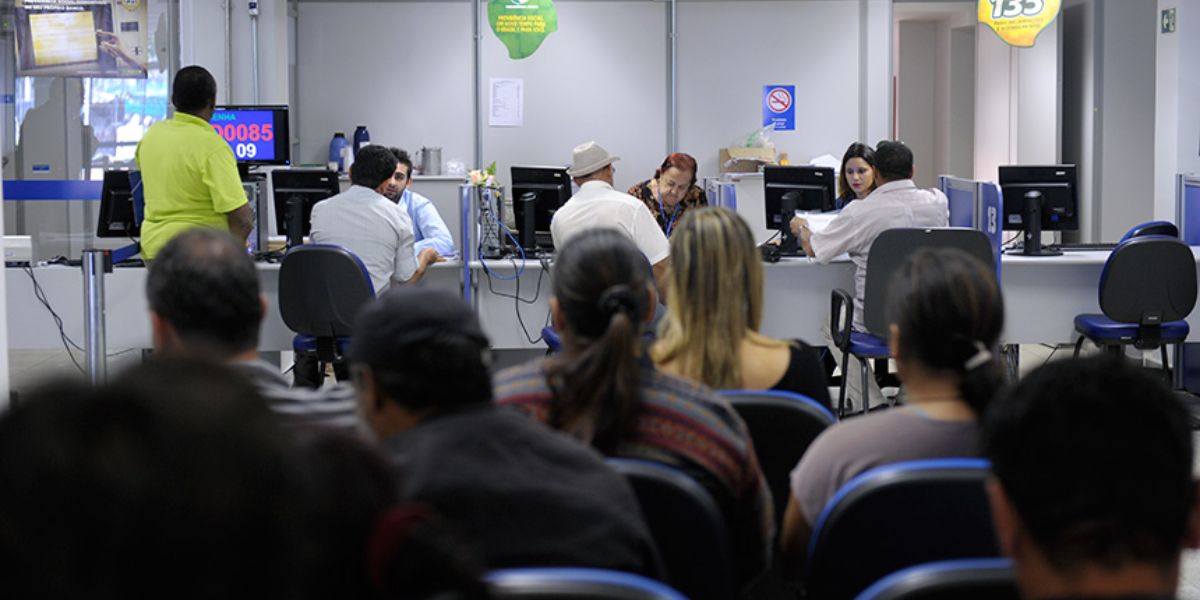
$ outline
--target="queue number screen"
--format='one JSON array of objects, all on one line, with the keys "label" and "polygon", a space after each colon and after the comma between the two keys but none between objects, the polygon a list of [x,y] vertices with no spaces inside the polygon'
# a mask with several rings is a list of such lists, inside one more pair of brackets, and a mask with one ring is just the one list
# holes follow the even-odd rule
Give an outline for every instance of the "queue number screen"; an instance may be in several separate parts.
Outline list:
[{"label": "queue number screen", "polygon": [[275,150],[274,113],[268,110],[261,111],[232,110],[215,112],[210,123],[214,129],[230,146],[238,161],[257,160],[274,160]]}]

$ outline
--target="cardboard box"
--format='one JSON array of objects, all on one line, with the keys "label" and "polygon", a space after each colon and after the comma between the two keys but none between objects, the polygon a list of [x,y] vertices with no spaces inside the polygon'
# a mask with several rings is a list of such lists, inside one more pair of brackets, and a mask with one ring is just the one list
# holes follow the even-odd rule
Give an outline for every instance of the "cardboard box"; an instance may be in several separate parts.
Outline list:
[{"label": "cardboard box", "polygon": [[777,154],[775,148],[770,147],[764,148],[719,148],[719,172],[724,173],[757,173],[764,164],[776,164],[781,161],[786,161],[787,153],[781,153]]}]

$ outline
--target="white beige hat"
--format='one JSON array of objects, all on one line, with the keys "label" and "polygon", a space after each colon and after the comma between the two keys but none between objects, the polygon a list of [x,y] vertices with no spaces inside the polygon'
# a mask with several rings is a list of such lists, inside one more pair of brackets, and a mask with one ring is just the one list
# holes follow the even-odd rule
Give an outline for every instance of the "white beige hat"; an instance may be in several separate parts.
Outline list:
[{"label": "white beige hat", "polygon": [[572,167],[566,171],[572,177],[577,177],[595,172],[609,165],[615,161],[619,160],[619,156],[613,156],[605,149],[594,141],[589,141],[573,148],[573,160]]}]

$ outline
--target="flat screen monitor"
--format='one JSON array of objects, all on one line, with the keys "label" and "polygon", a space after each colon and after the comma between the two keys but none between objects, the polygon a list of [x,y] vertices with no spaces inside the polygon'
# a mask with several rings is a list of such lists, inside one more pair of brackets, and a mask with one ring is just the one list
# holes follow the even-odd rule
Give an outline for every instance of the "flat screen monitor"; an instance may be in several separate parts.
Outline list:
[{"label": "flat screen monitor", "polygon": [[780,230],[782,239],[781,251],[786,254],[798,253],[797,241],[790,231],[790,222],[796,211],[825,212],[835,209],[835,179],[833,169],[828,167],[804,166],[767,166],[763,168],[764,186],[764,207],[766,228]]},{"label": "flat screen monitor", "polygon": [[[517,230],[518,243],[526,250],[553,249],[550,227],[554,214],[570,197],[572,192],[571,179],[567,174],[565,167],[553,166],[512,166],[511,171],[511,189],[513,202],[514,220]],[[532,225],[533,235],[528,232]]]},{"label": "flat screen monitor", "polygon": [[277,232],[287,237],[289,248],[303,244],[303,237],[311,233],[311,213],[315,204],[340,192],[338,177],[336,171],[312,169],[280,169],[271,172]]},{"label": "flat screen monitor", "polygon": [[136,238],[140,236],[140,225],[142,218],[142,200],[140,172],[123,170],[106,170],[103,179],[97,230],[97,238]]},{"label": "flat screen monitor", "polygon": [[1077,174],[1075,165],[1048,165],[1044,166],[999,166],[999,183],[1003,196],[1003,229],[1023,231],[1024,243],[1020,253],[1027,256],[1052,256],[1062,253],[1056,249],[1043,249],[1041,241],[1041,231],[1069,231],[1078,229],[1077,200]]},{"label": "flat screen monitor", "polygon": [[210,123],[217,132],[230,146],[238,162],[243,165],[290,165],[290,141],[288,123],[288,107],[284,105],[248,106],[217,106]]}]

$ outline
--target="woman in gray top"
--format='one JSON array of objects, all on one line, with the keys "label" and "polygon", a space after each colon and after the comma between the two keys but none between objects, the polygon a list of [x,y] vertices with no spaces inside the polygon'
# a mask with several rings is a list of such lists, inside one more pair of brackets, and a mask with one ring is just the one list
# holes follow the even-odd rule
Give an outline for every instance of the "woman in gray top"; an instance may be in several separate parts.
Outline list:
[{"label": "woman in gray top", "polygon": [[893,279],[889,295],[890,347],[906,391],[906,406],[838,423],[817,438],[791,474],[791,493],[780,538],[785,570],[799,572],[814,523],[836,490],[855,476],[880,465],[918,459],[978,456],[979,421],[989,400],[1003,384],[1004,376],[996,345],[1003,326],[1003,302],[992,268],[956,249],[930,249],[918,251]]}]

